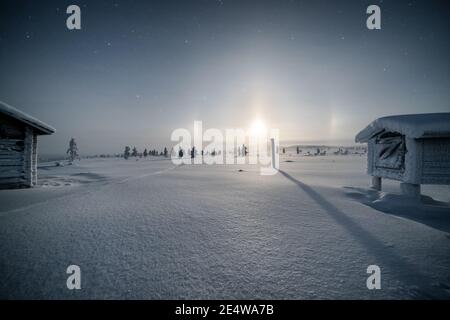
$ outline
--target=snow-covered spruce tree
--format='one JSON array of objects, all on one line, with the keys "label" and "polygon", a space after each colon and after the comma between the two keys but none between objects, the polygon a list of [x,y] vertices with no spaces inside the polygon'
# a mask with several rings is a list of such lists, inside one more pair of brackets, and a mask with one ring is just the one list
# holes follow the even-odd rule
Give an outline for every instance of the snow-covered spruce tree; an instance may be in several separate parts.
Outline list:
[{"label": "snow-covered spruce tree", "polygon": [[136,157],[137,157],[138,153],[138,151],[136,147],[133,147],[132,153],[131,156]]},{"label": "snow-covered spruce tree", "polygon": [[71,138],[70,142],[69,143],[69,147],[67,151],[65,152],[70,155],[69,156],[70,162],[72,162],[77,158],[79,157],[78,152],[78,148],[76,142],[74,138]]},{"label": "snow-covered spruce tree", "polygon": [[245,145],[244,143],[242,146],[241,153],[241,154],[243,157],[247,156],[248,152],[248,150],[246,146]]},{"label": "snow-covered spruce tree", "polygon": [[146,157],[148,156],[148,152],[147,149],[144,149],[143,156]]},{"label": "snow-covered spruce tree", "polygon": [[124,158],[127,160],[130,156],[130,147],[128,146],[126,146],[124,152]]}]

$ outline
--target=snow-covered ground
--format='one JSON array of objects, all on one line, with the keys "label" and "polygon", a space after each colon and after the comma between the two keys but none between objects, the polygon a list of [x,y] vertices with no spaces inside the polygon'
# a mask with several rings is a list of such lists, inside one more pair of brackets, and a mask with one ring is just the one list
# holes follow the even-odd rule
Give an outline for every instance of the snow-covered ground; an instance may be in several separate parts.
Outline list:
[{"label": "snow-covered ground", "polygon": [[[71,166],[57,167],[50,164],[39,169],[39,186],[33,189],[0,191],[0,298],[36,298],[201,299],[371,299],[450,298],[450,188],[446,186],[424,186],[424,204],[415,204],[394,193],[399,192],[398,183],[385,181],[384,188],[388,194],[367,190],[369,178],[365,173],[365,156],[300,157],[294,155],[282,157],[281,172],[274,176],[260,176],[258,167],[246,165],[211,166],[201,165],[176,167],[170,161],[159,158],[127,160],[113,158],[84,160]],[[80,266],[82,289],[69,291],[66,286],[66,268],[72,264]],[[381,268],[381,290],[367,290],[367,267],[374,264]]]}]

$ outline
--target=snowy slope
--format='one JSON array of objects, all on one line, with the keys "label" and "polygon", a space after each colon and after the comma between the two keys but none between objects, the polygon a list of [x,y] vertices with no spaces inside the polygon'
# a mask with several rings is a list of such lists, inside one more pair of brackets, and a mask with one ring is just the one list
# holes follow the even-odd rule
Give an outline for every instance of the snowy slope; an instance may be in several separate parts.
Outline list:
[{"label": "snowy slope", "polygon": [[[175,166],[169,161],[107,159],[103,160],[84,160],[77,166],[51,167],[40,171],[42,186],[31,190],[0,191],[0,298],[67,298],[172,299],[197,298],[352,299],[373,299],[450,298],[450,237],[447,231],[414,219],[378,210],[363,200],[368,179],[364,173],[365,157],[337,156],[311,158],[300,157],[281,162],[282,172],[274,176],[260,176],[258,167],[251,166]],[[66,267],[71,264],[80,265],[82,273],[82,290],[70,291],[66,288]],[[380,265],[382,275],[382,290],[371,291],[366,288],[366,267],[372,264]],[[450,200],[449,187],[425,188],[425,193],[447,204]],[[388,182],[385,190],[395,192],[398,185]]]}]

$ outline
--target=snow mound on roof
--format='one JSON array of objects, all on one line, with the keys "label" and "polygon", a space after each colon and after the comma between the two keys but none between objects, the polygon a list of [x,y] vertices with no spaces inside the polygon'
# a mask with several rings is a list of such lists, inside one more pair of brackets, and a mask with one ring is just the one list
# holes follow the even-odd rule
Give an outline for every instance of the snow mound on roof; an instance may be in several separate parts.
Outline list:
[{"label": "snow mound on roof", "polygon": [[11,117],[37,129],[42,134],[50,134],[55,132],[55,129],[47,124],[21,111],[1,101],[0,102],[0,113],[3,113]]},{"label": "snow mound on roof", "polygon": [[374,121],[356,135],[355,140],[357,142],[366,142],[371,138],[382,132],[396,132],[406,136],[407,137],[416,139],[420,138],[443,137],[450,137],[450,113],[430,113],[428,114],[418,114],[402,115],[382,117]]}]

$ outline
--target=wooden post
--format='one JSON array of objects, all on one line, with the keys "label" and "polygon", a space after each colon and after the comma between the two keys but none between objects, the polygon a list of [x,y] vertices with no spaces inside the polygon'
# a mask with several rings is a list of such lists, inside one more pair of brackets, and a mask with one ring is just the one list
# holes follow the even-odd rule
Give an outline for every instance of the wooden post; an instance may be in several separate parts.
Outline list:
[{"label": "wooden post", "polygon": [[372,188],[378,191],[381,191],[382,187],[382,177],[372,176],[371,181],[371,188]]},{"label": "wooden post", "polygon": [[406,196],[413,199],[420,200],[421,196],[421,191],[420,184],[404,183],[400,183],[401,192]]},{"label": "wooden post", "polygon": [[33,146],[32,150],[33,154],[32,158],[32,170],[33,174],[32,179],[33,186],[37,185],[37,164],[38,160],[37,153],[37,134],[36,134],[33,129]]},{"label": "wooden post", "polygon": [[32,170],[33,156],[33,129],[27,126],[25,129],[24,150],[24,154],[23,169],[26,186],[30,187],[33,186],[33,174]]},{"label": "wooden post", "polygon": [[271,138],[271,142],[272,158],[272,166],[275,170],[276,168],[276,162],[275,164],[276,155],[275,155],[276,153],[275,142],[274,138]]}]

